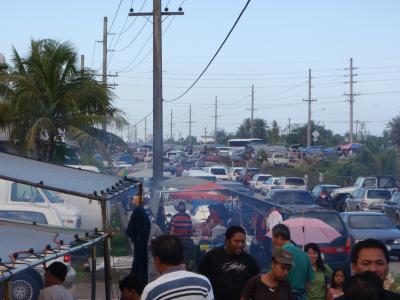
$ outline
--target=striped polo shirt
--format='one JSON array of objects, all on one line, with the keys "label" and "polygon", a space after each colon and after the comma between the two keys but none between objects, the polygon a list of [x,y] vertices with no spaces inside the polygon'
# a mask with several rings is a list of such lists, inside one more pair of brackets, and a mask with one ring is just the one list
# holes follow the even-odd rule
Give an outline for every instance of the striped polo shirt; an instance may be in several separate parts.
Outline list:
[{"label": "striped polo shirt", "polygon": [[189,300],[214,300],[213,290],[209,281],[205,276],[184,270],[173,271],[165,273],[155,280],[147,285],[142,293],[141,300],[170,300],[174,299]]},{"label": "striped polo shirt", "polygon": [[173,234],[180,238],[190,238],[192,235],[192,221],[190,216],[186,213],[180,214],[182,213],[178,213],[171,218],[171,229],[173,230]]}]

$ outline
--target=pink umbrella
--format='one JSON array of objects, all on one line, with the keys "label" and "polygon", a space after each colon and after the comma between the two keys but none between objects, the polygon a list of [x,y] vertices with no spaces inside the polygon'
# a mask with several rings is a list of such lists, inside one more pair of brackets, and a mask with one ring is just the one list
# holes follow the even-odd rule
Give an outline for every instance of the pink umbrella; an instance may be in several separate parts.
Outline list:
[{"label": "pink umbrella", "polygon": [[300,217],[298,218],[289,219],[283,222],[283,223],[289,227],[292,242],[293,241],[299,245],[305,245],[308,243],[329,243],[342,235],[335,229],[333,227],[318,219],[312,218],[306,218]]}]

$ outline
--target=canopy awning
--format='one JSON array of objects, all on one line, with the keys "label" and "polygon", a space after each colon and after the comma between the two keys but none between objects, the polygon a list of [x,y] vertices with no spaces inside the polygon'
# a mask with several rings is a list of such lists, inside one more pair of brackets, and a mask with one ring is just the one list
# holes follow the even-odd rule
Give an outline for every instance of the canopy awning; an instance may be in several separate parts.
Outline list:
[{"label": "canopy awning", "polygon": [[105,200],[113,198],[121,193],[130,189],[137,185],[138,181],[131,179],[97,173],[79,169],[47,163],[23,157],[4,153],[0,153],[0,178],[39,187],[87,198],[98,200]]},{"label": "canopy awning", "polygon": [[210,182],[205,184],[200,185],[192,186],[188,188],[186,189],[188,190],[193,191],[197,191],[214,190],[222,190],[226,188],[218,184],[213,182]]}]

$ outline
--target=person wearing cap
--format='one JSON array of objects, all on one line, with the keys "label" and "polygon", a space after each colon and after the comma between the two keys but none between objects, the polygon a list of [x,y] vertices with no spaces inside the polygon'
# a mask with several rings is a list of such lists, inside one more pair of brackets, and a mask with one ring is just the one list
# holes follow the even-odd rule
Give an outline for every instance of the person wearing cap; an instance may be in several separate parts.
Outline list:
[{"label": "person wearing cap", "polygon": [[263,274],[259,274],[249,279],[246,284],[242,295],[241,300],[261,300],[265,299],[274,300],[292,300],[293,298],[290,282],[286,278],[293,265],[293,254],[289,251],[282,248],[275,248],[272,252],[272,257],[271,270],[268,272]]},{"label": "person wearing cap", "polygon": [[295,300],[303,300],[307,299],[306,293],[309,289],[311,281],[314,281],[315,276],[310,260],[307,254],[292,243],[291,244],[290,232],[289,228],[284,224],[278,224],[273,227],[272,232],[272,242],[275,248],[282,248],[292,253],[293,257],[294,264],[291,270],[288,275],[288,279],[290,283],[292,288],[292,292]]},{"label": "person wearing cap", "polygon": [[65,288],[62,285],[65,280],[68,271],[66,265],[61,262],[56,261],[47,267],[44,275],[45,287],[42,291],[41,289],[38,300],[73,300],[71,293]]}]

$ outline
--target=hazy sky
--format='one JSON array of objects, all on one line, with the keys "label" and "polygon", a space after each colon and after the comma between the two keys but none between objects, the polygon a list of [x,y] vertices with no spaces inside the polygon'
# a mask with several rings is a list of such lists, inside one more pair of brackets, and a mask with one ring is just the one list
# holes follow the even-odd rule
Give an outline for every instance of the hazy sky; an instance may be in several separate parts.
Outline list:
[{"label": "hazy sky", "polygon": [[[312,69],[313,82],[312,97],[318,99],[313,104],[313,119],[338,133],[345,133],[348,127],[349,105],[344,94],[349,92],[348,76],[349,58],[353,57],[357,82],[353,91],[358,94],[354,108],[354,120],[364,121],[372,134],[380,134],[389,120],[400,112],[400,41],[399,37],[400,19],[400,0],[346,0],[324,1],[320,0],[288,1],[252,0],[248,8],[228,41],[201,81],[179,101],[164,104],[164,136],[169,136],[170,111],[173,110],[173,129],[175,138],[188,135],[189,104],[192,104],[192,135],[201,135],[206,127],[209,133],[214,129],[214,100],[218,96],[218,127],[234,132],[243,119],[250,116],[251,84],[255,85],[255,117],[278,121],[280,126],[286,127],[290,118],[292,123],[304,123],[307,119],[307,104],[301,100],[308,97],[308,68]],[[85,54],[85,65],[101,72],[102,45],[94,41],[102,39],[103,17],[107,15],[113,36],[109,35],[109,48],[117,51],[109,53],[111,74],[118,72],[119,76],[108,79],[120,85],[115,88],[115,105],[123,111],[132,125],[152,110],[152,24],[143,17],[127,17],[131,4],[136,12],[144,5],[143,11],[151,10],[153,0],[122,0],[120,10],[116,13],[120,0],[78,0],[62,1],[47,0],[29,1],[2,1],[0,24],[3,29],[0,41],[0,50],[10,63],[12,45],[22,54],[28,52],[30,39],[51,38],[73,43],[79,54]],[[163,0],[162,5],[175,12],[183,1],[184,16],[168,17],[163,23],[163,42],[164,100],[173,99],[183,92],[203,69],[227,34],[247,0]],[[138,125],[138,137],[144,136],[144,121]],[[147,123],[150,132],[152,127],[151,115]]]}]

